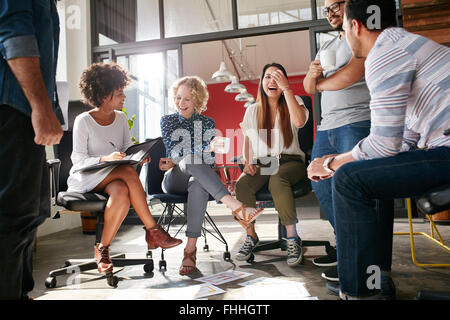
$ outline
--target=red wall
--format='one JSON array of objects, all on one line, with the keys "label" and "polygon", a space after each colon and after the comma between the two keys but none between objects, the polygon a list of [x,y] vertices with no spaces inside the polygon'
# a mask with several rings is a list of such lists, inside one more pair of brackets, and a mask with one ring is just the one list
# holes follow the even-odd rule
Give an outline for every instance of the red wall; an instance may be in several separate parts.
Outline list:
[{"label": "red wall", "polygon": [[[225,88],[229,83],[208,84],[208,88],[210,97],[208,102],[207,109],[203,114],[212,118],[215,120],[216,128],[219,132],[218,135],[227,136],[226,129],[231,129],[235,131],[237,137],[232,140],[230,150],[227,155],[217,155],[217,164],[232,164],[231,160],[233,157],[242,155],[242,151],[243,139],[242,134],[238,131],[240,122],[242,121],[246,109],[244,107],[245,102],[238,102],[234,100],[237,93],[228,93],[224,91]],[[305,76],[301,75],[302,76],[293,76],[289,77],[290,86],[293,90],[295,95],[307,95],[303,87],[303,80]],[[240,82],[246,86],[248,92],[253,95],[256,100],[257,95],[258,85],[257,81],[242,81]]]}]

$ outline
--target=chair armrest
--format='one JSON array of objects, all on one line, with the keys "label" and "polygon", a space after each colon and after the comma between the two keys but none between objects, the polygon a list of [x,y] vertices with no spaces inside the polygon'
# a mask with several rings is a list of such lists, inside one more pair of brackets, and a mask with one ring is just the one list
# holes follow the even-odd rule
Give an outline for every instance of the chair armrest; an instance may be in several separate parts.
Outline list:
[{"label": "chair armrest", "polygon": [[54,199],[54,201],[53,205],[56,205],[56,198],[60,190],[59,189],[59,177],[61,161],[58,159],[51,159],[46,161],[47,166],[49,170],[51,179],[51,194]]}]

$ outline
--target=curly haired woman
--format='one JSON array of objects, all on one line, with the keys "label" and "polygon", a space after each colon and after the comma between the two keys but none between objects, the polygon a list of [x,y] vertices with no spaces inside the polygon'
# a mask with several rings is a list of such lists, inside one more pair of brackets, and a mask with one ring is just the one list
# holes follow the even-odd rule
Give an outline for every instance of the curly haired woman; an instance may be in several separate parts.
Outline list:
[{"label": "curly haired woman", "polygon": [[109,253],[109,247],[119,228],[127,214],[131,204],[144,224],[146,241],[150,250],[159,247],[166,249],[181,244],[181,240],[173,238],[155,222],[148,207],[145,193],[136,170],[131,165],[109,166],[99,170],[83,173],[74,171],[81,168],[98,162],[120,160],[125,156],[124,151],[132,145],[126,115],[121,111],[125,98],[124,89],[130,82],[129,76],[119,65],[112,63],[95,63],[83,72],[79,85],[85,103],[94,108],[77,116],[74,123],[73,136],[73,151],[71,157],[73,164],[68,181],[68,192],[102,192],[109,195],[104,214],[104,226],[100,243],[95,244],[95,253],[99,272],[111,272],[113,267]]},{"label": "curly haired woman", "polygon": [[166,171],[162,185],[163,190],[169,193],[180,194],[188,194],[186,235],[188,239],[179,273],[184,276],[196,272],[196,247],[197,239],[201,234],[201,228],[210,194],[218,202],[220,201],[233,211],[233,214],[243,218],[254,219],[262,211],[254,208],[244,208],[243,203],[233,198],[223,184],[219,177],[211,167],[214,163],[214,151],[222,147],[220,141],[214,138],[216,133],[214,120],[201,114],[205,110],[209,95],[204,81],[198,77],[192,76],[179,79],[172,85],[172,93],[178,113],[164,116],[161,120],[161,129],[168,158],[160,159],[160,169]]}]

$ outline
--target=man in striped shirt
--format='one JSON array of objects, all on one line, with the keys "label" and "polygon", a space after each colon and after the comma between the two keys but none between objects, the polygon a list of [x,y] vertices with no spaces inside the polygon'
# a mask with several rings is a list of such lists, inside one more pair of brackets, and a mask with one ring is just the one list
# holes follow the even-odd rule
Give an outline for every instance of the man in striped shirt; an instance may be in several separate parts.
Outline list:
[{"label": "man in striped shirt", "polygon": [[391,199],[417,196],[434,187],[450,183],[450,136],[443,134],[450,126],[450,49],[421,36],[410,33],[401,28],[395,28],[395,0],[348,0],[345,8],[344,25],[347,40],[355,58],[365,58],[366,81],[371,95],[371,134],[358,143],[350,152],[338,155],[329,155],[313,161],[308,169],[308,176],[312,179],[334,177],[332,195],[335,212],[340,296],[344,299],[377,297],[380,289],[369,285],[372,268],[385,263],[386,253],[380,250],[380,226],[394,223],[391,215],[377,215],[372,205],[374,199]]}]

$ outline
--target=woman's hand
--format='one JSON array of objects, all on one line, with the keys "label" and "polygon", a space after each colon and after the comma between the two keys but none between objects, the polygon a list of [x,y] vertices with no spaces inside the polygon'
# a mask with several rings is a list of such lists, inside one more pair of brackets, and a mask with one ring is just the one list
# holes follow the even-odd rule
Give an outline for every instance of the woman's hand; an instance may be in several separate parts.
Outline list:
[{"label": "woman's hand", "polygon": [[141,167],[143,165],[151,162],[151,158],[152,157],[148,156],[147,157],[143,159],[140,163]]},{"label": "woman's hand", "polygon": [[272,75],[273,78],[277,84],[279,88],[283,90],[283,91],[289,88],[289,82],[287,78],[285,77],[284,73],[280,70],[276,70]]},{"label": "woman's hand", "polygon": [[244,173],[248,175],[253,176],[256,174],[257,170],[256,166],[250,163],[247,163],[246,161],[244,168]]},{"label": "woman's hand", "polygon": [[161,158],[159,162],[159,169],[162,171],[167,171],[174,167],[175,165],[171,158]]},{"label": "woman's hand", "polygon": [[118,160],[122,160],[126,155],[125,153],[116,151],[116,152],[111,153],[111,154],[100,158],[100,162],[114,161]]},{"label": "woman's hand", "polygon": [[220,154],[224,154],[228,152],[229,144],[229,138],[216,136],[210,143],[210,152],[214,152]]}]

